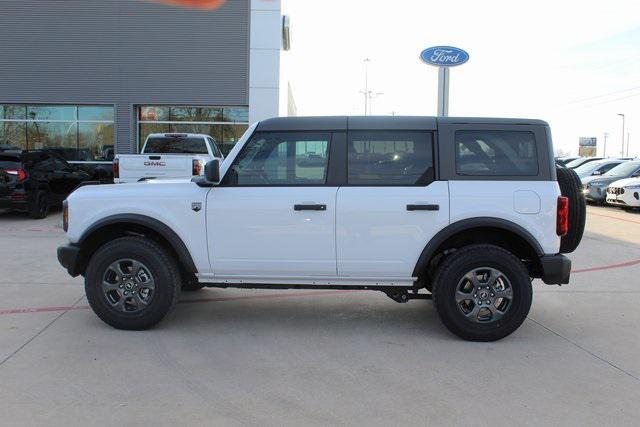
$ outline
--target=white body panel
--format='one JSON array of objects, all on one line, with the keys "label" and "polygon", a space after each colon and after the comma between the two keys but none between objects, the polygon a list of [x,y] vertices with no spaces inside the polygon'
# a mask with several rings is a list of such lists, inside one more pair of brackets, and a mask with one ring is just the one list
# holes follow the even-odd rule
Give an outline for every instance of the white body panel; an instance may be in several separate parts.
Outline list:
[{"label": "white body panel", "polygon": [[[188,249],[199,272],[208,273],[210,269],[207,251],[206,238],[205,205],[208,188],[202,188],[186,180],[167,180],[165,181],[152,181],[134,184],[84,186],[76,190],[68,197],[69,215],[69,227],[66,235],[72,243],[77,242],[85,231],[95,223],[110,216],[120,214],[137,214],[153,218],[167,225],[181,238]],[[202,203],[203,209],[197,213],[191,209],[193,201]]]},{"label": "white body panel", "polygon": [[[218,187],[211,191],[207,200],[208,231],[210,258],[216,277],[276,276],[280,277],[323,276],[336,276],[335,235],[335,211],[336,187]],[[326,204],[326,211],[294,211],[294,204]]]},{"label": "white body panel", "polygon": [[213,156],[203,155],[171,154],[157,154],[149,155],[142,154],[138,155],[120,155],[116,156],[119,160],[119,178],[114,178],[114,183],[134,183],[143,178],[174,179],[187,178],[191,178],[193,166],[192,162],[194,158],[200,160],[203,170],[206,163],[214,158]]},{"label": "white body panel", "polygon": [[[180,154],[172,153],[168,154],[158,153],[145,153],[147,143],[145,142],[140,154],[135,154],[127,155],[119,154],[115,156],[119,165],[119,177],[114,179],[114,183],[132,183],[137,182],[144,178],[171,179],[184,179],[193,177],[193,159],[199,160],[201,164],[201,170],[200,175],[202,175],[204,170],[204,165],[209,161],[216,158],[207,139],[207,135],[197,134],[184,134],[189,138],[201,138],[204,142],[207,148],[208,154]],[[165,134],[150,134],[147,138],[147,142],[150,137],[163,137]]]},{"label": "white body panel", "polygon": [[[427,242],[439,231],[449,224],[449,198],[448,183],[444,181],[436,181],[425,187],[420,186],[402,187],[341,187],[338,192],[337,211],[337,244],[338,274],[342,277],[372,276],[381,278],[402,277],[409,280],[418,259]],[[407,211],[408,204],[434,204],[440,206],[438,211],[419,210]]]},{"label": "white body panel", "polygon": [[[450,220],[452,224],[462,220],[480,217],[497,218],[509,221],[525,229],[538,241],[545,254],[555,254],[559,252],[560,238],[555,234],[556,224],[557,198],[560,194],[560,189],[556,181],[489,181],[455,180],[449,182],[450,198]],[[539,204],[540,208],[537,212],[534,208]]]}]

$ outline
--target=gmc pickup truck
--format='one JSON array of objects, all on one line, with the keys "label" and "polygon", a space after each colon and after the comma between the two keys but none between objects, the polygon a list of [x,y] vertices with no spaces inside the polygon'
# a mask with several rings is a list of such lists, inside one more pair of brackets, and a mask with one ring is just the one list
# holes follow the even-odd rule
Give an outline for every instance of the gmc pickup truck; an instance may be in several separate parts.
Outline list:
[{"label": "gmc pickup truck", "polygon": [[381,291],[400,304],[413,299],[432,299],[444,326],[463,339],[485,341],[500,339],[515,331],[526,318],[532,301],[534,277],[547,284],[568,284],[572,262],[563,254],[571,252],[579,245],[585,225],[585,203],[576,172],[554,164],[550,127],[541,120],[420,117],[367,117],[299,117],[267,119],[251,126],[222,163],[217,159],[207,162],[204,175],[188,180],[153,180],[138,184],[82,186],[68,197],[64,209],[64,226],[70,243],[57,249],[59,261],[72,276],[84,275],[86,296],[94,312],[106,323],[120,329],[146,329],[160,322],[176,304],[180,290],[196,290],[204,286],[274,289],[353,289]]},{"label": "gmc pickup truck", "polygon": [[147,138],[140,154],[128,155],[116,155],[113,164],[114,183],[129,183],[152,179],[190,178],[194,176],[202,175],[205,163],[215,158],[222,160],[223,156],[215,142],[210,136],[201,134],[167,133],[163,134],[150,134]]}]

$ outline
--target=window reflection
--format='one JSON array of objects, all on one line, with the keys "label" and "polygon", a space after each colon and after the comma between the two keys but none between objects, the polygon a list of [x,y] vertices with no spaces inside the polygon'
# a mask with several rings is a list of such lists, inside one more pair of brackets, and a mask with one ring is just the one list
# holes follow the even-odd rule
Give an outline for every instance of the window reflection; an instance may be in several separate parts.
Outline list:
[{"label": "window reflection", "polygon": [[41,105],[1,104],[0,109],[0,145],[7,145],[23,149],[45,149],[58,153],[68,160],[109,160],[113,159],[114,133],[114,106],[88,105],[84,106],[62,105]]},{"label": "window reflection", "polygon": [[224,154],[227,155],[248,127],[248,107],[189,106],[140,106],[138,111],[139,123],[139,137],[138,144],[140,150],[150,133],[193,133],[210,135]]}]

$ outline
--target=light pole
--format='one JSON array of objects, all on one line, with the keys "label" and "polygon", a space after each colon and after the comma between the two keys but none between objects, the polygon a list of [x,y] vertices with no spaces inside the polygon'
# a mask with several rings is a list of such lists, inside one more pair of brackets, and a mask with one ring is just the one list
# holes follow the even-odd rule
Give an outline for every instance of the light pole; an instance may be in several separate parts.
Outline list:
[{"label": "light pole", "polygon": [[603,157],[607,158],[606,157],[606,149],[607,139],[609,135],[608,132],[605,132],[604,135],[604,142],[603,153]]},{"label": "light pole", "polygon": [[624,133],[625,135],[625,114],[619,113],[617,114],[622,117],[622,131],[621,136],[622,134],[621,141],[622,139],[621,157],[624,157],[624,152],[625,138]]},{"label": "light pole", "polygon": [[365,84],[364,91],[360,92],[363,93],[364,97],[364,113],[365,117],[367,115],[368,107],[369,96],[368,81],[368,66],[370,62],[370,58],[365,58],[363,61],[365,65]]}]

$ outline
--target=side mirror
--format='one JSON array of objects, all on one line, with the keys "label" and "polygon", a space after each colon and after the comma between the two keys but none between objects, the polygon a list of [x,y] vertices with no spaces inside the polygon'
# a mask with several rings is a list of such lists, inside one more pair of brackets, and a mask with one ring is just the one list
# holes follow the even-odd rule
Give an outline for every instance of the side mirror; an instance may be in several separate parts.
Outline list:
[{"label": "side mirror", "polygon": [[219,159],[214,159],[207,162],[204,169],[204,174],[206,181],[210,183],[215,184],[219,183],[220,179],[220,163]]},{"label": "side mirror", "polygon": [[593,172],[592,175],[597,176],[602,175],[602,172],[598,170],[597,170]]}]

